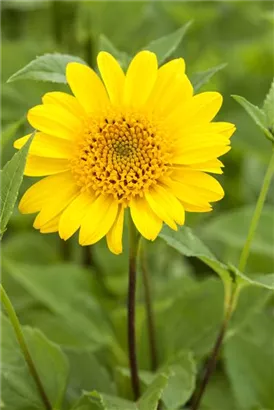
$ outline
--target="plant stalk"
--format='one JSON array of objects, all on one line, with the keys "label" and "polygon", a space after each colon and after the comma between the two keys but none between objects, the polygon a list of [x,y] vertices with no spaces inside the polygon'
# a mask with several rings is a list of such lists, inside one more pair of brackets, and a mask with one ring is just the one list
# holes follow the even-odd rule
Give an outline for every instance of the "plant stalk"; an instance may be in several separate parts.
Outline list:
[{"label": "plant stalk", "polygon": [[241,253],[238,269],[242,272],[244,272],[248,258],[252,241],[257,228],[258,224],[264,204],[269,188],[274,171],[274,143],[272,149],[272,154],[269,163],[268,167],[265,174],[261,190],[259,195],[254,213],[252,218],[247,237],[244,247]]},{"label": "plant stalk", "polygon": [[145,306],[147,318],[147,326],[149,346],[150,351],[151,365],[151,370],[154,371],[157,369],[158,363],[156,343],[154,318],[152,301],[151,296],[151,290],[149,274],[147,267],[144,248],[143,239],[141,238],[139,242],[139,258],[142,275],[143,276],[144,294]]},{"label": "plant stalk", "polygon": [[138,245],[138,238],[137,234],[136,229],[130,216],[129,217],[129,270],[128,293],[128,341],[129,363],[131,379],[131,383],[133,392],[134,400],[138,400],[140,393],[140,385],[138,373],[138,369],[136,349],[136,340],[135,319],[135,315],[136,283],[136,268]]},{"label": "plant stalk", "polygon": [[36,385],[41,398],[46,410],[52,410],[52,407],[37,371],[34,363],[32,359],[22,332],[18,318],[10,300],[4,289],[2,285],[0,285],[1,300],[6,310],[14,330],[20,347],[24,357],[29,369],[30,373],[33,378]]}]

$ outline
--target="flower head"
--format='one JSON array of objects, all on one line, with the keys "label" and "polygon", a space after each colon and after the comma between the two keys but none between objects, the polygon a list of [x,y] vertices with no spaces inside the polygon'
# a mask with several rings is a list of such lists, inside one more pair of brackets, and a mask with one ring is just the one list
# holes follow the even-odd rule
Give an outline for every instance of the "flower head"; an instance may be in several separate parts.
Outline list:
[{"label": "flower head", "polygon": [[[66,72],[67,80],[74,96],[60,92],[51,92],[44,95],[42,104],[28,110],[28,121],[37,131],[30,148],[24,175],[44,178],[37,182],[24,194],[19,206],[21,213],[38,213],[33,225],[43,233],[58,231],[61,238],[68,239],[80,228],[79,241],[81,245],[91,245],[106,235],[108,246],[113,253],[122,252],[122,235],[125,209],[129,207],[133,221],[140,233],[149,240],[155,240],[164,222],[176,231],[178,225],[184,224],[185,212],[207,212],[211,210],[211,202],[220,200],[224,194],[220,185],[209,173],[221,174],[223,165],[217,158],[229,151],[230,137],[235,129],[234,125],[226,122],[211,122],[222,105],[222,96],[216,92],[206,92],[193,96],[193,88],[185,73],[184,60],[180,58],[170,61],[158,69],[156,54],[143,50],[134,57],[125,75],[118,63],[109,53],[101,52],[98,56],[98,64],[102,80],[90,67],[77,63],[68,63]],[[28,135],[15,141],[15,148],[21,148],[31,136]]]}]

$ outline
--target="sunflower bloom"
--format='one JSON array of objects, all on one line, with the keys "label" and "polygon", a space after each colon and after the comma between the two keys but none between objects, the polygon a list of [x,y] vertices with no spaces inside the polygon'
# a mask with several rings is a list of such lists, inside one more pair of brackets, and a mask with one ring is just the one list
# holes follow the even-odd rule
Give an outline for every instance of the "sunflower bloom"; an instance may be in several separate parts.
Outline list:
[{"label": "sunflower bloom", "polygon": [[[30,148],[24,175],[35,177],[44,177],[27,190],[20,202],[19,208],[22,213],[38,213],[33,225],[43,233],[58,232],[62,239],[67,240],[80,228],[79,243],[83,245],[93,244],[105,236],[110,250],[117,254],[122,252],[122,238],[125,208],[129,208],[133,222],[140,233],[149,240],[155,240],[162,227],[163,222],[173,229],[184,224],[185,212],[211,212],[211,203],[220,200],[224,194],[222,187],[209,173],[222,174],[223,163],[217,158],[230,150],[230,138],[235,129],[234,125],[226,122],[211,122],[222,105],[222,96],[216,92],[204,92],[194,96],[192,86],[185,72],[184,60],[180,58],[170,61],[158,69],[156,54],[143,50],[135,56],[125,74],[113,56],[105,52],[99,53],[97,61],[102,80],[91,68],[79,63],[68,63],[66,73],[67,80],[74,96],[60,92],[49,92],[42,97],[42,104],[28,110],[28,121],[37,131]],[[15,141],[14,147],[19,149],[30,139],[30,134]]]}]

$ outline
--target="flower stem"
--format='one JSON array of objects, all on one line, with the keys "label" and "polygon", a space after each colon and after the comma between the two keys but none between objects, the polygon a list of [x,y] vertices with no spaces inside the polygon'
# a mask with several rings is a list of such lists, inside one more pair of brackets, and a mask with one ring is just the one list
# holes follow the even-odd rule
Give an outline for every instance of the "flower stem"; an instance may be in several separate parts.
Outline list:
[{"label": "flower stem", "polygon": [[6,310],[14,330],[20,347],[35,383],[38,391],[43,402],[46,410],[51,410],[52,407],[42,384],[41,380],[35,367],[34,363],[32,359],[22,332],[18,318],[10,300],[4,289],[2,285],[0,285],[0,290],[1,300]]},{"label": "flower stem", "polygon": [[146,262],[145,255],[144,247],[142,237],[139,242],[139,257],[140,265],[143,277],[144,293],[146,314],[147,316],[147,326],[149,343],[151,362],[151,370],[154,371],[157,369],[158,362],[157,358],[157,354],[155,334],[155,328],[153,310],[152,302],[151,297],[151,291],[150,280]]},{"label": "flower stem", "polygon": [[135,320],[135,309],[136,287],[136,265],[138,245],[138,238],[137,234],[136,229],[130,216],[129,218],[129,271],[128,294],[128,340],[129,360],[129,364],[131,377],[131,381],[134,398],[134,400],[138,400],[140,393],[140,386],[138,374],[138,370],[136,350],[136,343]]},{"label": "flower stem", "polygon": [[239,264],[239,271],[244,272],[249,254],[251,245],[255,232],[256,231],[261,214],[267,194],[271,181],[274,171],[274,143],[272,149],[272,154],[270,160],[263,182],[262,186],[256,206],[252,219],[246,241],[243,249],[241,253]]},{"label": "flower stem", "polygon": [[[191,406],[191,410],[198,410],[203,395],[215,368],[218,357],[231,316],[236,307],[238,297],[240,290],[240,286],[231,284],[232,288],[229,300],[225,308],[225,316],[210,357],[206,365],[205,372],[200,386],[195,395],[194,393],[194,399]],[[246,241],[240,257],[239,265],[238,269],[242,272],[244,272],[249,254],[251,245],[261,214],[263,207],[269,188],[274,171],[274,145],[272,146],[272,154],[269,163],[262,185],[250,226]]]}]

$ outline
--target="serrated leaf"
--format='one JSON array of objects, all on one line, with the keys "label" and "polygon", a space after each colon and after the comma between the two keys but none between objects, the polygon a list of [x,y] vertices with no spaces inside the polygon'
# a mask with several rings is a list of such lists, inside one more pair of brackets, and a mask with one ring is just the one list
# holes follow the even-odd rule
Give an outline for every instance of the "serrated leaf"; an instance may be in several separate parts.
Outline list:
[{"label": "serrated leaf", "polygon": [[155,53],[157,56],[159,65],[163,63],[177,48],[181,42],[184,36],[192,23],[192,20],[174,32],[168,35],[162,37],[151,42],[145,47],[143,47],[144,50],[148,50]]},{"label": "serrated leaf", "polygon": [[46,54],[39,56],[34,60],[11,76],[7,82],[11,82],[19,80],[26,80],[47,81],[57,83],[67,83],[66,76],[66,67],[69,62],[76,62],[87,65],[82,59],[76,56],[55,53],[53,54]]},{"label": "serrated leaf", "polygon": [[191,76],[191,82],[194,88],[195,93],[196,92],[211,79],[212,76],[227,66],[227,63],[224,63],[217,66],[211,68],[207,70],[202,72],[198,72]]},{"label": "serrated leaf", "polygon": [[21,185],[23,179],[23,175],[27,156],[30,145],[33,139],[34,133],[32,136],[24,146],[24,147],[15,154],[10,161],[6,163],[1,173],[1,235],[3,234],[5,230],[13,211],[13,209],[17,199],[19,189]]},{"label": "serrated leaf", "polygon": [[101,34],[99,38],[99,44],[98,49],[101,51],[105,51],[111,54],[119,63],[124,70],[126,70],[129,64],[131,57],[125,52],[123,52],[117,49],[105,35]]},{"label": "serrated leaf", "polygon": [[[38,393],[37,388],[33,380],[19,346],[14,331],[6,317],[2,314],[2,334],[1,340],[2,362],[1,370],[2,378],[2,397],[6,407],[21,410],[37,408],[38,409],[44,409],[44,405]],[[66,387],[68,374],[68,363],[66,357],[59,347],[47,339],[41,331],[23,325],[22,329],[31,356],[46,393],[53,408],[60,408]]]},{"label": "serrated leaf", "polygon": [[267,121],[267,125],[272,131],[274,134],[274,77],[269,91],[266,97],[263,105],[263,109],[266,116]]},{"label": "serrated leaf", "polygon": [[168,382],[169,377],[169,373],[162,373],[157,376],[156,376],[152,382],[148,387],[141,397],[138,401],[137,406],[138,410],[157,410],[159,401]]},{"label": "serrated leaf", "polygon": [[257,125],[264,133],[268,139],[270,139],[273,143],[274,139],[274,138],[270,131],[268,129],[268,123],[267,118],[265,112],[258,107],[254,105],[244,98],[244,97],[236,95],[232,95],[232,96],[246,111],[254,121]]}]

